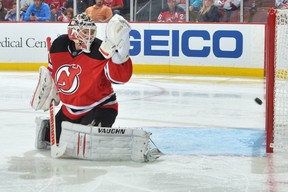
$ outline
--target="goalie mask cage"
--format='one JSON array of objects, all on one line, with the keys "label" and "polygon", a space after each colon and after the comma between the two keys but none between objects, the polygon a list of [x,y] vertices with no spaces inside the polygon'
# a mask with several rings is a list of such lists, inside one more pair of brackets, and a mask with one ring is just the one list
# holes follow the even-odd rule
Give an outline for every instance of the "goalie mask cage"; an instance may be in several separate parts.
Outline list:
[{"label": "goalie mask cage", "polygon": [[269,154],[274,151],[288,151],[288,10],[282,9],[284,10],[276,9],[271,8],[269,11],[267,19],[266,31],[265,48],[265,60],[266,88],[266,133],[267,131],[266,140],[266,150]]}]

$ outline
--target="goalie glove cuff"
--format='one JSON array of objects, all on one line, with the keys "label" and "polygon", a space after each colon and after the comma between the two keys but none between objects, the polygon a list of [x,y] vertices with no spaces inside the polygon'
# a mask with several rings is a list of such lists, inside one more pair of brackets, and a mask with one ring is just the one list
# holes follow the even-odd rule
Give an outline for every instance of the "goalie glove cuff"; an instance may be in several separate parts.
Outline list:
[{"label": "goalie glove cuff", "polygon": [[126,37],[122,39],[121,43],[121,47],[118,47],[118,48],[115,53],[112,57],[112,62],[116,64],[121,64],[127,61],[128,60],[130,55],[129,56],[130,44],[129,35],[127,36]]},{"label": "goalie glove cuff", "polygon": [[107,59],[111,58],[114,54],[116,49],[116,46],[107,39],[104,40],[106,41],[103,41],[99,49],[99,50],[103,56]]},{"label": "goalie glove cuff", "polygon": [[117,52],[113,55],[112,60],[112,62],[116,64],[122,64],[126,62],[129,58],[129,54],[125,55],[121,55]]}]

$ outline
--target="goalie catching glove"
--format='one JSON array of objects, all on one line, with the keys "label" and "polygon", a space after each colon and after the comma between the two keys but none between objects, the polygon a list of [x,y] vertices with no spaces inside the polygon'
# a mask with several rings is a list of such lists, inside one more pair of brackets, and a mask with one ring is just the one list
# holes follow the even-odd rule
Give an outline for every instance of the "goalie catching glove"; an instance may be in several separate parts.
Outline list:
[{"label": "goalie catching glove", "polygon": [[129,53],[130,45],[129,34],[131,30],[131,27],[129,23],[121,16],[117,14],[115,14],[106,25],[106,34],[105,39],[102,43],[99,49],[99,50],[106,59],[108,59],[112,58],[112,62],[117,64],[121,64],[125,62],[129,59]]},{"label": "goalie catching glove", "polygon": [[49,108],[51,101],[53,100],[55,101],[55,105],[58,105],[60,101],[56,87],[54,82],[51,76],[49,71],[46,67],[42,66],[39,69],[39,78],[37,86],[30,103],[33,109],[38,110],[42,110],[47,111]]}]

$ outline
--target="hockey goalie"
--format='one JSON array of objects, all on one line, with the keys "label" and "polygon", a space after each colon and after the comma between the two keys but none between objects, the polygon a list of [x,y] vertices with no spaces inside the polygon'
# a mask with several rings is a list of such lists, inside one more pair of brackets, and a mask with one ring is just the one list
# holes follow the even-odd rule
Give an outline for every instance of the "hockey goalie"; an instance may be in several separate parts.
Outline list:
[{"label": "hockey goalie", "polygon": [[[132,62],[129,55],[130,42],[129,35],[131,28],[129,24],[123,17],[116,15],[106,24],[106,35],[103,42],[96,37],[97,28],[94,22],[84,12],[75,16],[68,25],[68,33],[57,37],[49,47],[49,59],[48,68],[44,67],[40,67],[39,72],[39,80],[31,102],[32,109],[50,111],[50,118],[40,117],[36,117],[36,139],[35,144],[37,149],[50,149],[52,157],[61,157],[62,155],[79,159],[96,160],[131,160],[139,162],[155,161],[162,154],[156,147],[152,148],[151,145],[150,133],[141,129],[123,128],[113,128],[112,126],[118,114],[118,105],[112,84],[123,84],[129,81],[132,74]],[[54,115],[54,106],[59,105],[60,101],[62,105],[56,115]]]}]

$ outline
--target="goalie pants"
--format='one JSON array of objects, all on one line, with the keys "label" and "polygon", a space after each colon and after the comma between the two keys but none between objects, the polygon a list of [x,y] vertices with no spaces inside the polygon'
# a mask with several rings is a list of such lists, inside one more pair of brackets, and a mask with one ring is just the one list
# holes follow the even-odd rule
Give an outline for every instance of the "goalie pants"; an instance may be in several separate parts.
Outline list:
[{"label": "goalie pants", "polygon": [[62,111],[62,107],[58,112],[55,118],[56,118],[56,140],[59,141],[62,128],[61,125],[63,121],[67,121],[73,123],[84,125],[92,124],[92,125],[96,126],[101,125],[101,127],[112,127],[118,114],[118,113],[115,109],[109,108],[95,108],[93,109],[88,113],[79,119],[75,120],[72,120],[65,116],[63,112]]}]

